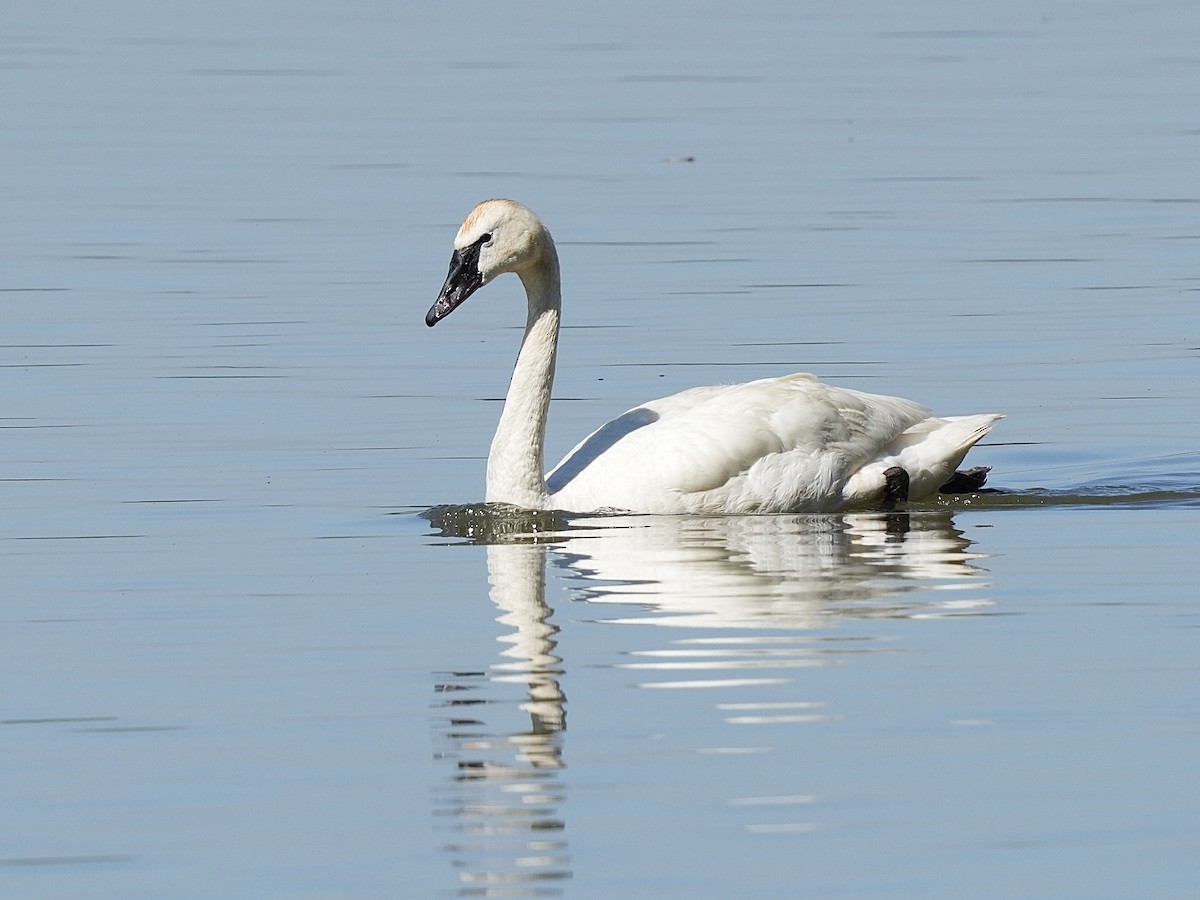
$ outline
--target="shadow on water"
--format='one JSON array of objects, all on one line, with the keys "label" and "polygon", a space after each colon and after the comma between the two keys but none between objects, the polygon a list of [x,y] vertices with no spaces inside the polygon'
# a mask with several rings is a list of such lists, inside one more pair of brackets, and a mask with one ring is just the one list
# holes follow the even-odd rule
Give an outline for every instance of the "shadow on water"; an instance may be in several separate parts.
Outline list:
[{"label": "shadow on water", "polygon": [[992,510],[1049,507],[1175,508],[1200,506],[1200,475],[1175,477],[1135,484],[1124,484],[1103,480],[1079,486],[1064,488],[1034,488],[1012,492],[1000,491],[970,495],[950,501],[940,501],[935,506],[942,508],[962,508]]},{"label": "shadow on water", "polygon": [[[994,491],[958,498],[948,505],[980,509],[1047,507],[1065,508],[1102,506],[1124,508],[1148,507],[1157,508],[1195,507],[1200,504],[1200,450],[1161,456],[1130,458],[1094,463],[1109,474],[1082,481],[1072,480],[1061,486]],[[1041,471],[1042,476],[1077,471],[1089,464],[1074,463]]]}]

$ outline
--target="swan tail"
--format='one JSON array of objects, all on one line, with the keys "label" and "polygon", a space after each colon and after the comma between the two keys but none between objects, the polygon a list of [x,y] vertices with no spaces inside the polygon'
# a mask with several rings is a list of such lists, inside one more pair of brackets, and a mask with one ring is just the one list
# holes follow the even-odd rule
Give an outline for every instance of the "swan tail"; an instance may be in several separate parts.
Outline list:
[{"label": "swan tail", "polygon": [[940,418],[931,417],[913,426],[897,437],[870,462],[858,470],[847,482],[842,496],[847,504],[876,503],[894,493],[895,475],[890,480],[886,474],[892,467],[900,467],[908,476],[907,499],[919,500],[939,493],[962,493],[977,489],[986,479],[989,467],[976,467],[959,473],[958,468],[968,452],[1003,416],[998,413]]}]

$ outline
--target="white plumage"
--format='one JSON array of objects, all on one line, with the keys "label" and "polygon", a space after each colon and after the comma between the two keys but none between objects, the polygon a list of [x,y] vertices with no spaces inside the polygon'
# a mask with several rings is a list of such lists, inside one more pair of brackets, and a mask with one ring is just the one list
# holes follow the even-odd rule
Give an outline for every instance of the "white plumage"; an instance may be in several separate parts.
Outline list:
[{"label": "white plumage", "polygon": [[729,513],[823,512],[879,504],[889,497],[889,481],[902,469],[906,498],[916,500],[936,493],[953,475],[969,449],[1003,416],[993,414],[940,418],[913,401],[829,386],[804,373],[731,385],[699,387],[640,405],[595,430],[543,478],[543,447],[556,355],[561,294],[557,253],[548,230],[530,210],[510,200],[488,200],[475,207],[458,232],[447,281],[425,320],[432,326],[495,276],[510,271],[521,276],[529,300],[526,331],[488,461],[486,501],[539,509],[657,513]]}]

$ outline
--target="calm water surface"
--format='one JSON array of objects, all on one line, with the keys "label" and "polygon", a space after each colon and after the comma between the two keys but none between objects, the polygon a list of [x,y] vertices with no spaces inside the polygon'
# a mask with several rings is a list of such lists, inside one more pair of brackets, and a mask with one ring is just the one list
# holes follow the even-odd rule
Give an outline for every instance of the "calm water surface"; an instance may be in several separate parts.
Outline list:
[{"label": "calm water surface", "polygon": [[[763,2],[586,6],[460,4],[414,11],[382,3],[118,3],[25,5],[0,34],[0,574],[1,894],[16,897],[1192,897],[1198,875],[1200,678],[1194,556],[1200,536],[1199,22],[1189,4],[856,4],[811,12]],[[566,320],[547,455],[556,458],[596,424],[648,398],[696,385],[807,369],[842,385],[914,396],[945,413],[1008,413],[974,457],[1006,492],[885,514],[711,519],[499,517],[479,513],[484,458],[523,321],[519,283],[496,283],[433,333],[423,326],[460,219],[478,199],[502,194],[528,202],[554,229],[564,264]]]}]

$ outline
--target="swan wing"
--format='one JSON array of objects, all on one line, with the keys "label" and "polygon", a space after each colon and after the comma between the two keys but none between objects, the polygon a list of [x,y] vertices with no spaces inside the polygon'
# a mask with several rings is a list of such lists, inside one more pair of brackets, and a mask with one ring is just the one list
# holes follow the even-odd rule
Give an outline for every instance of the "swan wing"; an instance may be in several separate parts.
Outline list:
[{"label": "swan wing", "polygon": [[[883,491],[883,461],[908,448],[911,461],[922,458],[910,448],[929,439],[918,430],[922,423],[934,421],[928,409],[912,401],[828,386],[807,373],[734,385],[697,388],[638,406],[596,430],[573,449],[546,478],[553,506],[572,510],[619,509],[646,512],[763,512],[837,509]],[[848,495],[847,483],[861,470],[868,470]]]}]

